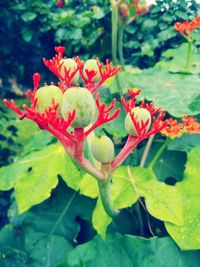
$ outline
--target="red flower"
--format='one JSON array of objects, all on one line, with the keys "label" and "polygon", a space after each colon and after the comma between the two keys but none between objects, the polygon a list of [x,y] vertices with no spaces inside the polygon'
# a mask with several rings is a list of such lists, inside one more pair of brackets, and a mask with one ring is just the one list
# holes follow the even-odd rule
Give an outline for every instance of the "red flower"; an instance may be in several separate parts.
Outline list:
[{"label": "red flower", "polygon": [[55,5],[59,8],[63,7],[64,3],[64,0],[58,0],[56,4]]},{"label": "red flower", "polygon": [[146,4],[146,1],[137,0],[133,0],[131,4],[126,3],[126,1],[119,5],[119,9],[120,15],[123,20],[125,20],[125,17],[131,13],[132,13],[131,10],[134,9],[134,13],[135,13],[130,19],[129,17],[127,24],[131,23],[133,21],[139,16],[148,13],[151,6]]},{"label": "red flower", "polygon": [[181,23],[180,22],[176,22],[174,26],[177,31],[182,35],[184,36],[185,35],[186,37],[190,37],[191,34],[195,29],[200,27],[200,16],[196,17],[193,21],[185,21]]}]

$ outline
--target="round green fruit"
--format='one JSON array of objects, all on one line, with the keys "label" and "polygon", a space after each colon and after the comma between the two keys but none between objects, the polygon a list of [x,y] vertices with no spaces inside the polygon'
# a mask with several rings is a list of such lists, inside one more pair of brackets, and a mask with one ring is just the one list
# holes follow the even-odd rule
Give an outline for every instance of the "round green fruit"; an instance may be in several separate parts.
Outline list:
[{"label": "round green fruit", "polygon": [[103,135],[99,137],[96,137],[92,140],[91,145],[91,151],[94,158],[98,161],[102,163],[106,163],[111,162],[114,158],[115,154],[114,153],[114,145],[111,139],[104,135]]},{"label": "round green fruit", "polygon": [[[142,121],[145,123],[149,120],[148,124],[146,128],[147,132],[151,124],[151,116],[150,112],[146,109],[144,108],[136,107],[131,110],[131,114],[134,114],[134,117],[141,127]],[[125,128],[128,133],[133,136],[138,136],[138,132],[136,130],[133,122],[129,113],[128,113],[125,119]]]},{"label": "round green fruit", "polygon": [[[68,59],[63,59],[59,62],[62,63],[63,63],[61,69],[61,73],[62,77],[65,77],[65,67],[68,71],[69,69],[69,75],[71,75],[77,68],[77,64],[75,60],[71,58],[66,58]],[[77,71],[73,77],[71,81],[72,84],[74,84],[78,82],[79,76],[79,71]]]},{"label": "round green fruit", "polygon": [[61,89],[58,87],[54,85],[50,85],[48,86],[40,87],[36,92],[35,96],[38,100],[37,105],[37,109],[38,107],[39,112],[44,112],[44,110],[52,106],[52,101],[54,98],[55,103],[61,105],[63,95]]},{"label": "round green fruit", "polygon": [[83,72],[86,79],[88,78],[87,73],[86,75],[86,70],[90,71],[93,70],[97,73],[95,75],[92,80],[94,82],[95,82],[99,81],[101,78],[101,76],[97,62],[98,61],[94,59],[90,59],[86,61],[83,68]]},{"label": "round green fruit", "polygon": [[63,117],[67,119],[68,113],[69,111],[76,110],[76,113],[75,118],[71,125],[71,127],[76,128],[83,128],[89,125],[93,120],[95,114],[96,104],[92,95],[88,89],[79,87],[72,87],[68,89],[67,89],[63,96],[61,107],[61,112]]}]

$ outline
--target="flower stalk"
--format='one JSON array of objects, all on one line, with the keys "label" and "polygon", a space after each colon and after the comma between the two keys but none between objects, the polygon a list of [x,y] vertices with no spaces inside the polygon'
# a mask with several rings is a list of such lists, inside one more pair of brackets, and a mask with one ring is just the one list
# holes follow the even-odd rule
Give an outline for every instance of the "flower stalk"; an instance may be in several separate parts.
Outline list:
[{"label": "flower stalk", "polygon": [[186,69],[187,71],[190,67],[191,58],[192,48],[192,40],[188,40],[188,47],[187,56],[186,65]]},{"label": "flower stalk", "polygon": [[110,196],[110,192],[111,176],[106,180],[104,181],[99,181],[98,179],[98,183],[99,191],[100,195],[103,206],[107,214],[112,218],[118,216],[120,211],[116,209],[113,208],[113,205]]}]

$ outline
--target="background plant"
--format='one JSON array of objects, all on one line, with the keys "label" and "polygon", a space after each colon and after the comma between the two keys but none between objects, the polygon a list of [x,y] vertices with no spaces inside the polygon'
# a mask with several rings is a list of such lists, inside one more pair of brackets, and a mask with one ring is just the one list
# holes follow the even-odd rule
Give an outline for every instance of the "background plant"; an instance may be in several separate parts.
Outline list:
[{"label": "background plant", "polygon": [[[115,200],[116,192],[120,195],[114,202],[115,208],[123,208],[121,214],[110,223],[110,219],[104,212],[101,203],[96,201],[98,194],[97,184],[92,178],[81,171],[66,155],[54,138],[34,127],[32,123],[18,121],[5,107],[1,106],[1,127],[0,145],[2,149],[1,165],[8,165],[0,169],[0,186],[2,190],[0,195],[1,217],[0,246],[0,265],[17,267],[30,266],[100,266],[120,265],[140,267],[144,265],[166,267],[166,263],[173,267],[180,265],[187,267],[197,267],[200,259],[198,234],[199,230],[199,168],[200,141],[199,134],[193,134],[183,131],[183,114],[191,121],[199,120],[199,72],[199,36],[197,31],[193,31],[194,45],[192,49],[191,66],[187,75],[183,71],[188,44],[176,45],[185,41],[174,28],[174,23],[194,19],[198,14],[198,5],[193,1],[191,6],[186,9],[187,1],[174,2],[170,1],[159,1],[159,5],[153,7],[149,13],[129,25],[124,36],[124,51],[126,62],[134,66],[138,63],[141,69],[148,66],[155,67],[142,71],[126,65],[126,73],[120,72],[120,79],[124,94],[132,87],[142,88],[142,96],[137,98],[138,102],[144,98],[165,110],[170,121],[174,121],[168,126],[172,133],[180,129],[179,136],[172,138],[157,134],[151,142],[151,149],[146,153],[148,142],[144,141],[130,155],[114,176],[111,194]],[[25,43],[18,34],[20,46],[34,55],[38,53],[38,61],[33,57],[21,55],[21,61],[16,56],[10,62],[8,54],[4,57],[5,44],[1,47],[5,66],[1,68],[5,78],[1,95],[6,93],[5,79],[12,73],[22,77],[20,81],[27,80],[23,84],[29,84],[32,72],[42,70],[44,81],[53,79],[42,68],[41,59],[44,54],[49,58],[53,55],[53,44],[42,49],[46,45],[40,41]],[[81,5],[79,1],[66,1],[62,9],[55,8],[55,3],[47,1],[48,15],[42,16],[43,9],[38,9],[39,19],[45,20],[51,12],[48,5],[51,3],[53,14],[69,10],[69,4],[77,3],[73,10],[79,7],[79,12],[87,10],[88,14],[93,14],[92,7],[98,11],[104,11],[104,17],[91,20],[104,29],[97,47],[101,45],[101,50],[96,51],[95,44],[89,48],[81,47],[78,54],[87,59],[92,55],[100,55],[101,59],[112,56],[107,44],[111,44],[111,16],[110,3],[106,1],[90,1],[91,6]],[[109,136],[115,144],[117,154],[126,142],[126,132],[123,125],[126,114],[123,110],[117,120],[101,127],[95,134]],[[2,20],[2,23],[12,25],[20,21],[19,28],[32,26],[33,21],[28,24],[22,23],[21,14],[27,12],[28,5],[25,10],[15,11],[10,15],[11,9],[7,9],[8,20]],[[108,104],[114,96],[118,98],[115,81],[111,79],[101,90],[101,99]],[[50,172],[49,181],[58,182],[57,188],[52,190],[50,198],[48,190],[37,185],[37,180],[44,176],[46,172]],[[148,33],[157,41],[157,47],[152,46],[152,52],[142,46],[149,43],[146,37]],[[21,215],[18,214],[16,199],[23,206],[30,210]],[[25,69],[22,73],[15,67],[15,61],[24,62]],[[136,49],[131,42],[133,38],[131,30],[135,28],[134,41],[144,44]],[[39,187],[38,193],[48,200],[29,208],[38,201],[37,191]],[[168,208],[176,202],[181,204],[176,207],[178,217]],[[157,24],[148,28],[147,18],[151,20],[154,15]],[[56,29],[47,32],[53,40]],[[69,22],[69,35],[61,37],[70,40],[71,24]],[[85,155],[90,158],[90,151],[86,144]],[[20,2],[9,1],[9,3],[3,3],[3,7]],[[13,42],[4,42],[13,51]],[[77,54],[74,41],[71,55]],[[169,201],[163,210],[163,199]],[[171,8],[158,11],[168,4]],[[96,232],[105,237],[105,242],[98,236]],[[116,108],[121,107],[120,101],[116,101]],[[79,48],[83,38],[76,41]],[[24,100],[18,99],[16,103],[20,105]],[[30,50],[37,45],[41,49]],[[147,51],[148,55],[142,55],[143,51]],[[142,163],[144,154],[148,155]],[[181,216],[180,205],[184,211]],[[30,73],[23,79],[24,73]],[[10,93],[6,92],[7,97],[11,97]],[[140,236],[149,238],[141,240]],[[53,23],[52,15],[49,24]],[[34,60],[34,64],[26,63]],[[30,13],[35,9],[31,6]],[[14,176],[18,181],[13,182]],[[66,49],[70,42],[66,42]],[[83,32],[88,29],[83,27]],[[162,39],[165,35],[166,42]]]}]

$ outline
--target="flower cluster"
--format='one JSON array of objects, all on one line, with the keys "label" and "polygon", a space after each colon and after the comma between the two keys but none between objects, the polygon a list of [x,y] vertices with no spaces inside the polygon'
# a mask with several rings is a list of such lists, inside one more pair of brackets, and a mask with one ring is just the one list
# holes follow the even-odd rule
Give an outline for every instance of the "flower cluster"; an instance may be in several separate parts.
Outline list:
[{"label": "flower cluster", "polygon": [[65,53],[65,48],[61,46],[54,48],[57,53],[53,58],[49,60],[43,59],[45,65],[52,73],[58,77],[61,83],[60,84],[63,90],[72,86],[78,82],[80,75],[85,87],[92,93],[93,93],[109,78],[117,74],[121,67],[114,66],[107,60],[105,66],[100,62],[98,58],[89,60],[85,65],[83,61],[78,57],[71,59],[67,59],[63,57],[64,51]]},{"label": "flower cluster", "polygon": [[[136,106],[136,96],[140,94],[140,89],[135,89],[129,90],[129,99],[122,98],[122,104],[127,113],[125,121],[125,127],[128,133],[127,141],[121,151],[115,156],[114,149],[114,145],[111,139],[106,136],[95,137],[90,147],[93,156],[101,165],[101,169],[94,166],[84,155],[84,143],[89,134],[100,126],[113,120],[119,115],[120,109],[115,109],[116,100],[114,98],[109,106],[100,102],[100,93],[94,94],[101,84],[107,79],[117,74],[121,67],[114,66],[107,60],[105,65],[101,63],[98,59],[90,59],[84,62],[78,58],[63,58],[64,48],[60,46],[55,48],[57,54],[50,60],[43,59],[44,65],[58,77],[59,81],[57,86],[53,83],[39,88],[40,76],[37,72],[33,76],[33,90],[28,90],[27,95],[31,102],[30,106],[24,105],[22,109],[16,104],[14,100],[9,101],[4,99],[6,106],[18,114],[20,120],[26,118],[36,123],[40,129],[48,131],[57,138],[74,161],[84,170],[98,180],[99,189],[105,211],[112,217],[117,216],[119,211],[113,209],[108,196],[110,190],[101,190],[106,186],[108,188],[111,181],[111,176],[115,169],[122,163],[141,141],[150,136],[161,131],[165,126],[163,119],[164,115],[160,108],[155,108],[152,103],[148,104],[143,101],[140,106]],[[104,192],[107,192],[105,197]]]},{"label": "flower cluster", "polygon": [[[33,82],[34,86],[33,91],[28,90],[27,95],[31,101],[31,106],[23,105],[23,109],[17,106],[13,100],[9,101],[5,98],[4,102],[8,107],[18,114],[21,120],[26,118],[36,123],[41,129],[49,131],[52,134],[60,141],[69,155],[85,170],[96,178],[104,181],[107,177],[105,172],[97,169],[85,158],[83,153],[84,143],[88,135],[100,126],[113,120],[119,115],[120,109],[115,109],[115,100],[114,98],[109,106],[100,102],[100,93],[97,93],[95,97],[93,95],[102,83],[107,79],[113,76],[119,71],[120,67],[114,66],[107,60],[105,65],[101,63],[98,59],[91,59],[85,62],[77,58],[63,58],[64,48],[60,46],[55,48],[57,54],[50,60],[43,59],[44,64],[59,78],[58,86],[53,84],[44,86],[39,88],[40,80],[40,76],[37,72],[33,76]],[[109,171],[114,169],[121,164],[137,145],[140,142],[151,135],[161,131],[165,126],[163,119],[164,115],[160,108],[155,108],[152,103],[148,104],[143,101],[140,106],[136,106],[136,102],[135,97],[140,94],[140,90],[136,88],[128,91],[130,97],[129,101],[122,97],[122,103],[127,113],[125,123],[125,127],[129,135],[126,144],[119,154],[109,162],[110,167]],[[104,141],[111,145],[109,139],[104,137],[94,146],[99,147]],[[106,162],[103,155],[98,156],[102,163]],[[80,87],[80,83],[84,84],[84,87]],[[94,120],[97,109],[98,114]]]},{"label": "flower cluster", "polygon": [[[123,22],[124,22],[125,20],[127,24],[128,24],[135,20],[137,17],[148,13],[151,6],[152,5],[148,4],[148,1],[144,0],[133,0],[132,3],[127,3],[127,1],[124,1],[120,4],[118,8],[119,10],[120,16]],[[126,21],[125,17],[130,15],[132,12],[133,9],[134,11],[134,15]]]},{"label": "flower cluster", "polygon": [[170,118],[166,120],[165,119],[166,125],[162,130],[161,132],[162,134],[171,138],[179,137],[183,134],[185,133],[196,134],[200,134],[200,123],[195,118],[186,116],[183,116],[182,118],[182,122],[178,122],[176,119]]},{"label": "flower cluster", "polygon": [[187,38],[189,38],[191,34],[195,29],[200,27],[200,16],[199,16],[194,19],[195,20],[189,21],[185,21],[181,23],[180,22],[176,22],[174,26],[177,31],[182,35]]}]

